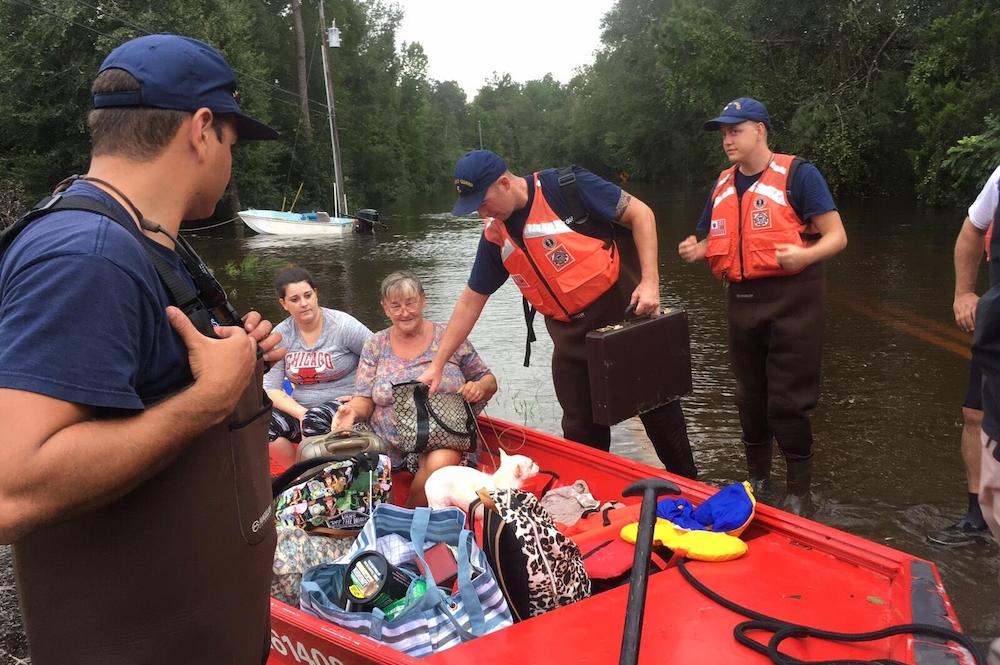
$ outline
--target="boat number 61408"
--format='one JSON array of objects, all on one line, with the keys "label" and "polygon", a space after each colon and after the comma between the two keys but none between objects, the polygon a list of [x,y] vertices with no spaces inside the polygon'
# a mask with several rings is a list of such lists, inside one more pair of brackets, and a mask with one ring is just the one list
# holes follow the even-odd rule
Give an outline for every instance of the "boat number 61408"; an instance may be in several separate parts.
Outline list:
[{"label": "boat number 61408", "polygon": [[309,652],[301,642],[294,641],[286,635],[280,635],[274,630],[271,630],[271,649],[281,656],[294,658],[295,662],[310,665],[343,665],[342,661],[332,656],[326,655],[313,647]]}]

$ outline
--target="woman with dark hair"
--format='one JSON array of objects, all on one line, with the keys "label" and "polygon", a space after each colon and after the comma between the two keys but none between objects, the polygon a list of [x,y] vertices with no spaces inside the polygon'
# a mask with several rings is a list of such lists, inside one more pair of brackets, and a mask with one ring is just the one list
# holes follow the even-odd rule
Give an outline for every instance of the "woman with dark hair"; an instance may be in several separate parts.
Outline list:
[{"label": "woman with dark hair", "polygon": [[346,313],[320,306],[313,276],[302,267],[289,267],[275,277],[275,288],[279,304],[290,316],[274,328],[280,333],[287,352],[283,360],[277,362],[264,377],[264,388],[274,405],[269,435],[275,453],[287,457],[292,453],[290,443],[300,441],[302,437],[324,434],[330,431],[331,422],[342,398],[349,398],[354,392],[355,375],[362,349],[372,333],[365,325]]},{"label": "woman with dark hair", "polygon": [[[365,345],[358,370],[354,398],[339,410],[334,423],[337,429],[349,427],[356,422],[367,421],[372,430],[388,442],[394,469],[406,469],[414,473],[407,504],[411,507],[425,505],[424,483],[431,473],[439,468],[468,462],[470,457],[456,450],[441,448],[422,453],[405,453],[395,445],[399,440],[399,425],[394,403],[393,386],[416,380],[426,369],[437,351],[445,326],[424,319],[423,315],[427,300],[423,286],[413,272],[397,271],[387,276],[381,284],[381,306],[391,323],[390,327],[374,335]],[[498,390],[496,378],[466,339],[444,366],[439,392],[459,394],[475,408],[481,408]]]}]

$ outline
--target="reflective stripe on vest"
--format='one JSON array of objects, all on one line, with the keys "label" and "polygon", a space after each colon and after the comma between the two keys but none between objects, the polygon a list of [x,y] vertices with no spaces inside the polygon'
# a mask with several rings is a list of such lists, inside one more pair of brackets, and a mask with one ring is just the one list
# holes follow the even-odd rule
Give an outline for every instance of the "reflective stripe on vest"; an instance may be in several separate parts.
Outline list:
[{"label": "reflective stripe on vest", "polygon": [[567,321],[590,305],[613,286],[619,277],[620,262],[617,249],[612,242],[577,233],[554,212],[546,199],[537,172],[533,176],[535,188],[534,198],[525,223],[521,244],[512,238],[503,222],[496,220],[488,220],[484,229],[484,238],[500,248],[503,264],[524,296],[533,307],[544,315],[562,321]]},{"label": "reflective stripe on vest", "polygon": [[736,196],[735,181],[736,166],[727,169],[720,174],[714,192],[706,257],[713,272],[718,279],[731,282],[792,274],[778,266],[774,246],[782,242],[804,246],[801,234],[803,227],[801,220],[786,198],[788,176],[794,156],[775,153],[759,179],[740,198]]}]

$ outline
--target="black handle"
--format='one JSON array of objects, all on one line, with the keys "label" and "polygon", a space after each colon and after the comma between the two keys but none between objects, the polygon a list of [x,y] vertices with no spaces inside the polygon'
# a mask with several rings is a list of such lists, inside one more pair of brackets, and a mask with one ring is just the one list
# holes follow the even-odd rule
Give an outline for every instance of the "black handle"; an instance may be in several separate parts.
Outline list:
[{"label": "black handle", "polygon": [[631,573],[620,659],[620,665],[633,665],[637,663],[647,589],[649,561],[652,547],[652,540],[656,517],[656,505],[658,497],[664,494],[680,494],[680,490],[674,483],[658,478],[648,478],[637,481],[624,489],[623,496],[635,496],[639,495],[643,497],[640,513],[633,565]]}]

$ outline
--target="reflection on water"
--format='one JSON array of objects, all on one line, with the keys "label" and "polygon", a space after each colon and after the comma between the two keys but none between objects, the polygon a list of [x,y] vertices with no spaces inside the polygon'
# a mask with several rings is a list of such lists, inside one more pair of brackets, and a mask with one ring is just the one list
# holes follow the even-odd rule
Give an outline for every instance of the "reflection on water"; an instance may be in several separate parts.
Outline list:
[{"label": "reflection on water", "polygon": [[[918,209],[908,202],[866,201],[845,203],[842,209],[851,242],[845,253],[828,266],[827,324],[821,399],[815,414],[817,520],[936,561],[967,633],[980,640],[1000,634],[997,584],[997,547],[992,544],[958,550],[931,547],[923,538],[928,530],[945,526],[965,510],[965,481],[960,454],[961,405],[967,378],[967,339],[955,330],[950,316],[953,284],[951,249],[965,212]],[[314,272],[322,304],[349,311],[377,331],[388,324],[378,304],[378,283],[389,271],[406,268],[416,271],[426,283],[429,319],[445,322],[467,278],[481,230],[477,219],[451,219],[447,198],[421,214],[387,216],[388,229],[376,237],[296,239],[255,236],[237,229],[234,237],[195,235],[195,245],[226,283],[240,309],[254,306],[275,321],[284,318],[271,289],[274,270],[292,261]],[[683,196],[639,191],[657,213],[661,251],[661,280],[665,306],[686,308],[690,319],[695,389],[683,403],[702,480],[719,485],[741,479],[743,471],[738,422],[733,405],[734,382],[728,366],[723,292],[704,265],[682,266],[676,256],[676,243],[690,232],[704,202],[702,191]],[[519,293],[509,282],[489,301],[471,339],[498,377],[500,391],[488,409],[489,414],[558,434],[560,415],[548,370],[552,347],[541,321],[537,321],[531,368],[522,367],[525,337]],[[613,451],[656,465],[656,458],[638,422],[627,422],[613,428]]]}]

